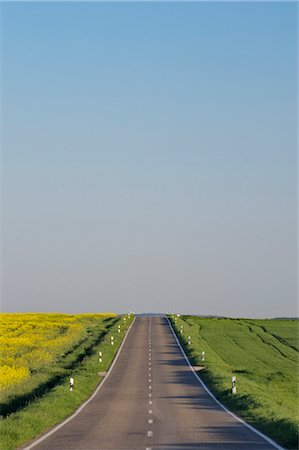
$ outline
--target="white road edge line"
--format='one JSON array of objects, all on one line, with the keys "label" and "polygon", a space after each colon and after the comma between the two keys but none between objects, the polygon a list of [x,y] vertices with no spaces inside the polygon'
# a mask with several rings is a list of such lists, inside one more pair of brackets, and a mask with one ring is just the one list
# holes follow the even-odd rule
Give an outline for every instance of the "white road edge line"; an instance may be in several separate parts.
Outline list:
[{"label": "white road edge line", "polygon": [[97,388],[87,401],[86,401],[69,417],[54,428],[38,439],[29,445],[23,448],[23,450],[29,450],[31,449],[49,437],[77,416],[97,394],[110,374],[119,356],[123,346],[132,327],[135,321],[136,315],[133,321],[128,329],[120,346],[110,367],[106,375],[101,382]]},{"label": "white road edge line", "polygon": [[171,323],[166,315],[163,317],[165,317],[168,322],[170,328],[182,353],[187,363],[191,369],[193,373],[197,379],[206,391],[221,408],[228,413],[238,421],[255,433],[272,445],[275,448],[279,450],[286,450],[280,446],[271,439],[247,423],[242,419],[236,415],[223,405],[212,393],[205,384],[200,378],[190,363],[187,356],[178,339],[174,331]]}]

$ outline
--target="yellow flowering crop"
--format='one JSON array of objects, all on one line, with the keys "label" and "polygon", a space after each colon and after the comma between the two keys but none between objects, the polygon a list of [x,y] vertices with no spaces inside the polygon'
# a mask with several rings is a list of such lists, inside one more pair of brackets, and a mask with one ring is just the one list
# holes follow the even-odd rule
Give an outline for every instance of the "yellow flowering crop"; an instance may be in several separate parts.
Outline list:
[{"label": "yellow flowering crop", "polygon": [[0,367],[0,389],[3,389],[13,384],[15,384],[21,381],[23,381],[30,376],[30,372],[29,372],[28,368],[22,367],[18,368],[12,366],[4,365]]},{"label": "yellow flowering crop", "polygon": [[2,313],[0,316],[0,389],[4,390],[29,378],[31,373],[48,365],[53,364],[75,345],[86,336],[86,328],[90,326],[94,326],[97,318],[101,319],[106,316],[109,317],[116,315],[111,313],[103,314],[86,314],[74,315],[62,314],[24,313]]}]

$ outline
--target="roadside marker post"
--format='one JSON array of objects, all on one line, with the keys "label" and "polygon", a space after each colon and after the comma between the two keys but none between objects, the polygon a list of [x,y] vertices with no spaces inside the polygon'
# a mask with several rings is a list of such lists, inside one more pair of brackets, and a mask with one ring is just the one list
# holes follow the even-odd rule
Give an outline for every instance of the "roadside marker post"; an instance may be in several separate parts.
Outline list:
[{"label": "roadside marker post", "polygon": [[120,325],[118,325],[118,332],[119,334],[121,330],[120,329]]},{"label": "roadside marker post", "polygon": [[181,325],[180,330],[180,334],[184,333],[183,332],[183,325]]},{"label": "roadside marker post", "polygon": [[114,345],[114,338],[112,335],[110,339],[111,339],[111,345]]},{"label": "roadside marker post", "polygon": [[236,394],[237,393],[236,382],[236,376],[232,376],[232,394]]},{"label": "roadside marker post", "polygon": [[188,336],[188,345],[192,344],[191,343],[191,336]]},{"label": "roadside marker post", "polygon": [[70,377],[70,391],[73,391],[74,389],[74,378],[72,377]]},{"label": "roadside marker post", "polygon": [[202,361],[205,361],[205,351],[202,351],[202,353],[201,357]]},{"label": "roadside marker post", "polygon": [[99,361],[101,364],[102,360],[102,353],[103,352],[99,351]]}]

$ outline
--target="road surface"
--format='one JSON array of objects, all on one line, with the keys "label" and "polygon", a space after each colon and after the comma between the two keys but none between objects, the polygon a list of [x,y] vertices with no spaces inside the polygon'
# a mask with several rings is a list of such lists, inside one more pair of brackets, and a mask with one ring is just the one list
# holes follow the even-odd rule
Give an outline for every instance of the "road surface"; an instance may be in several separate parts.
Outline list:
[{"label": "road surface", "polygon": [[36,450],[135,450],[155,449],[164,450],[270,450],[274,447],[222,409],[201,386],[185,360],[166,319],[162,317],[137,317],[129,333],[118,358],[110,374],[96,396],[77,416],[51,435],[33,447]]}]

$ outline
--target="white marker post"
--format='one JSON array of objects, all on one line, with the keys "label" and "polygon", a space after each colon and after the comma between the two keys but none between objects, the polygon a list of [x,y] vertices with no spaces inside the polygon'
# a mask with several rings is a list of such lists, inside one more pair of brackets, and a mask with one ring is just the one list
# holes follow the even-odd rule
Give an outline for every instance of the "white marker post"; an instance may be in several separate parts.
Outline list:
[{"label": "white marker post", "polygon": [[118,333],[120,333],[120,325],[118,325]]},{"label": "white marker post", "polygon": [[232,376],[232,394],[236,394],[237,393],[236,382],[236,376]]},{"label": "white marker post", "polygon": [[205,361],[205,351],[202,351],[202,353],[201,357],[202,361]]},{"label": "white marker post", "polygon": [[111,345],[114,345],[114,338],[115,337],[111,336]]},{"label": "white marker post", "polygon": [[72,377],[70,377],[70,391],[73,391],[74,389],[74,378]]},{"label": "white marker post", "polygon": [[191,336],[188,336],[188,345],[192,344],[191,343]]},{"label": "white marker post", "polygon": [[181,325],[180,330],[181,335],[183,332],[183,325]]},{"label": "white marker post", "polygon": [[101,364],[102,360],[102,353],[103,352],[99,351],[99,361]]}]

